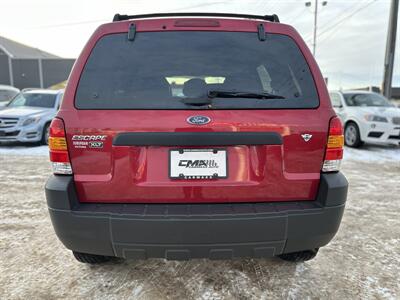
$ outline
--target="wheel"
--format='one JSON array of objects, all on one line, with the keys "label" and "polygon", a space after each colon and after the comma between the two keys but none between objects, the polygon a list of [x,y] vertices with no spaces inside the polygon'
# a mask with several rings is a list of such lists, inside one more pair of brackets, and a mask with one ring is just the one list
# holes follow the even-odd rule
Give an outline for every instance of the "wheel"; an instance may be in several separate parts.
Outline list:
[{"label": "wheel", "polygon": [[44,129],[43,127],[42,138],[41,143],[44,145],[48,145],[49,135],[49,130],[50,124],[48,123],[49,124],[45,124]]},{"label": "wheel", "polygon": [[307,261],[312,259],[317,255],[319,248],[317,248],[312,250],[298,251],[300,252],[287,253],[279,255],[279,259],[280,258],[283,260],[293,262],[300,262]]},{"label": "wheel", "polygon": [[82,263],[94,264],[98,264],[110,261],[112,258],[113,257],[98,255],[90,254],[73,251],[73,254],[76,259],[77,260]]},{"label": "wheel", "polygon": [[351,122],[346,125],[344,135],[345,140],[345,144],[350,147],[358,148],[359,147],[362,145],[362,142],[360,138],[360,131],[358,127],[354,122]]}]

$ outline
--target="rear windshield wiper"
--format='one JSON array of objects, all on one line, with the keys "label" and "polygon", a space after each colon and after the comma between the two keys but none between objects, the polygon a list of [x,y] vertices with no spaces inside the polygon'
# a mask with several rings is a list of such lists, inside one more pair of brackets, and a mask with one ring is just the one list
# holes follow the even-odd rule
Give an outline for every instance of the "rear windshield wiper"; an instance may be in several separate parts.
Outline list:
[{"label": "rear windshield wiper", "polygon": [[208,92],[208,97],[211,98],[245,98],[266,99],[284,99],[286,98],[282,96],[264,92],[260,92],[260,93],[256,92],[228,91],[224,91],[212,90]]},{"label": "rear windshield wiper", "polygon": [[211,99],[216,98],[240,98],[263,99],[286,99],[283,96],[264,92],[259,92],[261,93],[255,92],[233,91],[224,91],[212,90],[207,93],[208,97],[194,98],[183,98],[182,101],[184,104],[196,106],[210,105],[212,103]]}]

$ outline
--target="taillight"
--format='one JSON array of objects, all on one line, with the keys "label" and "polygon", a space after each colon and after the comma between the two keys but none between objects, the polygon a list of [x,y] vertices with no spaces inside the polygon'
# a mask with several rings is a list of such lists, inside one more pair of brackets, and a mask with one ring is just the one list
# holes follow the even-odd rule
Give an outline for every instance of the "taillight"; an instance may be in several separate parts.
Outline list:
[{"label": "taillight", "polygon": [[67,146],[65,130],[63,121],[55,117],[50,124],[49,141],[50,161],[52,162],[53,174],[72,174],[72,170],[69,158]]},{"label": "taillight", "polygon": [[338,117],[335,117],[330,120],[328,140],[325,155],[324,161],[322,169],[322,172],[334,172],[339,171],[342,158],[343,158],[343,148],[344,144],[343,127],[341,121]]}]

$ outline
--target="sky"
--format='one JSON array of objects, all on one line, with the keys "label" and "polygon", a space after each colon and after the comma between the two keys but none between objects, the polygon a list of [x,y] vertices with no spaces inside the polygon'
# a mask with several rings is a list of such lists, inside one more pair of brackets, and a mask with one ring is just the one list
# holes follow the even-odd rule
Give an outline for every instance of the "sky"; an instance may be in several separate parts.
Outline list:
[{"label": "sky", "polygon": [[[110,22],[115,13],[128,14],[136,14],[160,12],[221,12],[259,14],[278,14],[282,23],[290,24],[298,30],[311,49],[312,43],[313,19],[313,6],[305,7],[306,0],[281,1],[277,0],[220,0],[209,1],[205,0],[168,0],[163,1],[121,0],[106,1],[102,0],[69,0],[65,1],[47,0],[0,0],[0,35],[66,58],[76,58],[95,29],[102,23]],[[381,86],[390,4],[390,0],[328,0],[326,6],[321,6],[322,0],[319,1],[317,51],[316,58],[323,74],[329,81],[329,89],[352,88],[372,85]],[[400,86],[400,29],[398,29],[393,86]]]}]

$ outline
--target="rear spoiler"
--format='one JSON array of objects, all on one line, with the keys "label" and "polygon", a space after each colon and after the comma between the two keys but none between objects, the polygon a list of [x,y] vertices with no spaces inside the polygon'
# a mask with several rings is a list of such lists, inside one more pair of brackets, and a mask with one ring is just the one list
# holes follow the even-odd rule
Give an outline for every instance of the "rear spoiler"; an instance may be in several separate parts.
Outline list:
[{"label": "rear spoiler", "polygon": [[221,17],[238,18],[253,19],[262,20],[279,23],[279,18],[276,14],[268,15],[260,15],[244,14],[222,13],[199,13],[192,12],[188,13],[159,13],[149,14],[131,15],[127,15],[115,14],[113,18],[113,22],[129,20],[134,19],[156,18],[169,17]]}]

